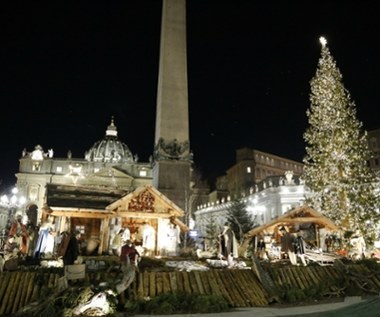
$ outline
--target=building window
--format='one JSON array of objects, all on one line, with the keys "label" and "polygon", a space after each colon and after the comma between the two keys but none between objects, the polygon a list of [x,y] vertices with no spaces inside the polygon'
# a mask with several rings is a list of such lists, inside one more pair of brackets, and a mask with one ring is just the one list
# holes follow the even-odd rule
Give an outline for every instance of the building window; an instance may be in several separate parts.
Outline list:
[{"label": "building window", "polygon": [[41,165],[39,162],[34,162],[32,168],[33,171],[40,171]]},{"label": "building window", "polygon": [[147,175],[147,171],[145,170],[140,170],[139,172],[139,176],[144,177],[148,176]]},{"label": "building window", "polygon": [[252,171],[251,172],[251,168],[249,165],[247,168],[247,172],[249,175]]},{"label": "building window", "polygon": [[62,166],[57,166],[56,170],[58,173],[62,172]]}]

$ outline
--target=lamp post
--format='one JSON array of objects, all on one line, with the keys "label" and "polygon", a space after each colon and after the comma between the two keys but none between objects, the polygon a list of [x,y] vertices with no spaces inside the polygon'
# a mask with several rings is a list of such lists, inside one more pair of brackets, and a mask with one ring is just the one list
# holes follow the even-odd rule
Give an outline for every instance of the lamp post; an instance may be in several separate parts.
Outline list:
[{"label": "lamp post", "polygon": [[1,215],[0,220],[0,229],[5,230],[7,226],[12,222],[15,217],[16,213],[21,213],[23,220],[24,224],[26,220],[26,215],[22,208],[26,202],[26,198],[22,195],[20,195],[18,188],[14,187],[9,194],[3,194],[0,198]]}]

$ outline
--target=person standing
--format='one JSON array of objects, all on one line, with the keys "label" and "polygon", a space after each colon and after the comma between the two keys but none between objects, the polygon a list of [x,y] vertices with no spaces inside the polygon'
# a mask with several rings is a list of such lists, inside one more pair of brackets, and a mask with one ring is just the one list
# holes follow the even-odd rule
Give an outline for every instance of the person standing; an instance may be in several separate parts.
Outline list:
[{"label": "person standing", "polygon": [[230,227],[228,223],[225,223],[224,226],[223,230],[219,236],[220,240],[220,253],[226,260],[230,254],[234,257],[232,258],[236,258],[238,257],[237,250],[237,243],[234,232],[233,231]]},{"label": "person standing", "polygon": [[65,255],[67,248],[68,245],[71,238],[70,232],[64,231],[57,237],[57,255],[58,257],[62,257]]},{"label": "person standing", "polygon": [[169,256],[176,256],[178,253],[178,249],[180,242],[180,232],[176,224],[170,224],[166,232],[167,237],[166,242],[166,254]]},{"label": "person standing", "polygon": [[65,253],[63,257],[63,261],[64,265],[70,265],[74,264],[77,260],[80,253],[79,242],[81,235],[80,231],[76,230],[71,236],[66,249]]},{"label": "person standing", "polygon": [[121,295],[123,301],[123,293],[136,278],[136,273],[138,269],[139,252],[136,250],[134,245],[131,240],[127,240],[123,245],[121,249],[120,260],[120,265],[121,263],[120,269],[123,274],[123,277],[120,283],[119,282],[116,286],[117,293]]},{"label": "person standing", "polygon": [[27,228],[22,222],[22,216],[18,214],[15,220],[12,224],[8,233],[8,237],[13,237],[15,243],[16,243],[17,247],[22,255],[26,255],[27,251],[28,239],[28,232]]},{"label": "person standing", "polygon": [[124,229],[120,229],[118,233],[115,236],[112,241],[112,251],[114,255],[116,255],[120,256],[121,248],[123,244],[123,239]]},{"label": "person standing", "polygon": [[300,258],[303,265],[303,266],[307,266],[306,260],[305,257],[305,240],[303,239],[303,235],[301,231],[300,230],[297,234],[295,241],[295,250],[296,256]]},{"label": "person standing", "polygon": [[33,257],[36,258],[40,258],[47,254],[48,253],[53,254],[54,244],[54,234],[53,236],[54,229],[53,218],[52,216],[48,216],[45,222],[40,226],[39,230],[38,237],[35,248],[33,253]]},{"label": "person standing", "polygon": [[137,251],[134,245],[131,240],[127,240],[125,244],[121,247],[120,261],[122,265],[126,265],[131,264],[136,266],[137,268],[139,258],[140,256],[139,252]]},{"label": "person standing", "polygon": [[354,259],[361,259],[365,258],[366,246],[366,244],[364,238],[359,229],[357,229],[351,237],[350,239],[350,243],[353,247],[354,255],[356,252],[356,258]]},{"label": "person standing", "polygon": [[266,245],[263,238],[261,236],[257,244],[257,251],[259,259],[263,260],[267,258],[266,253]]},{"label": "person standing", "polygon": [[129,228],[127,227],[123,228],[124,231],[122,237],[122,244],[123,244],[127,241],[131,239],[131,233]]},{"label": "person standing", "polygon": [[144,221],[142,228],[142,246],[145,250],[144,254],[148,255],[149,256],[154,255],[156,246],[156,235],[155,230],[152,226],[145,222]]},{"label": "person standing", "polygon": [[292,265],[297,265],[297,258],[295,252],[295,238],[290,232],[289,233],[283,225],[280,229],[281,239],[281,251],[288,255],[288,257]]}]

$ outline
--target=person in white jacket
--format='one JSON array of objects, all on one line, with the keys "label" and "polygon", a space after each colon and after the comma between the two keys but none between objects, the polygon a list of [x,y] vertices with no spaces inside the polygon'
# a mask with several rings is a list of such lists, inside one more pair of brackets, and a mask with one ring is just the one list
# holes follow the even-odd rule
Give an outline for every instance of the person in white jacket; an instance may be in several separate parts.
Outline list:
[{"label": "person in white jacket", "polygon": [[366,243],[363,236],[360,231],[361,230],[356,230],[354,234],[352,235],[350,239],[350,244],[353,246],[352,251],[354,255],[355,259],[360,259],[365,258],[366,247]]}]

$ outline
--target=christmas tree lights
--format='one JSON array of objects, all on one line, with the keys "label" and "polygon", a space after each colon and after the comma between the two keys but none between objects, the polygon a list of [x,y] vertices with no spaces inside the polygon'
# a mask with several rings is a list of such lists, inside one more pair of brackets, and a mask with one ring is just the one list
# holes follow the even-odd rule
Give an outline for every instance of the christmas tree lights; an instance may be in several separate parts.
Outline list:
[{"label": "christmas tree lights", "polygon": [[312,197],[308,197],[309,202],[343,229],[349,231],[359,230],[369,238],[374,238],[375,228],[379,220],[379,193],[376,189],[376,177],[367,165],[367,161],[370,157],[366,132],[362,130],[362,123],[356,118],[356,107],[343,83],[341,74],[328,48],[326,38],[320,37],[321,53],[315,75],[310,82],[311,91],[310,96],[310,107],[306,112],[309,125],[304,134],[304,139],[307,143],[303,178],[314,194]]}]

